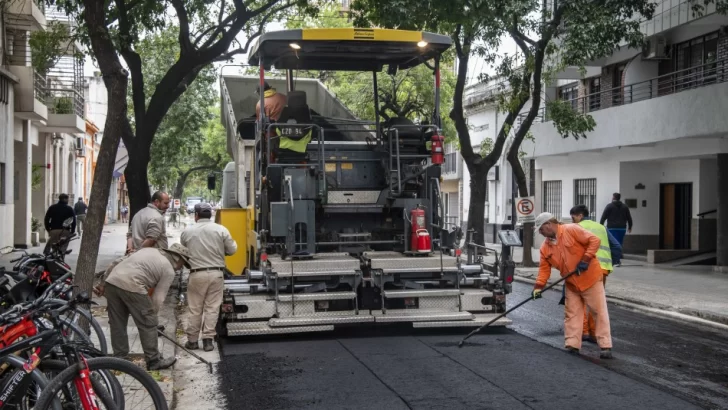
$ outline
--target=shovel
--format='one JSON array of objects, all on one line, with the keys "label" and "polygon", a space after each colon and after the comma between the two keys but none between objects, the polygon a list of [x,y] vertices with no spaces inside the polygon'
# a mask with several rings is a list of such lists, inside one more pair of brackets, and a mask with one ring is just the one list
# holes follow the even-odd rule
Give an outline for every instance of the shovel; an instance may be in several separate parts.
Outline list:
[{"label": "shovel", "polygon": [[[509,313],[515,310],[533,299],[534,301],[533,297],[529,297],[516,305],[505,312],[499,315],[484,325],[472,331],[459,342],[458,347],[460,348],[464,345],[465,341],[485,328],[494,323],[501,318],[505,316]],[[571,276],[580,272],[577,270],[570,273],[548,286],[547,286],[541,290],[542,293],[547,290],[562,282]]]}]

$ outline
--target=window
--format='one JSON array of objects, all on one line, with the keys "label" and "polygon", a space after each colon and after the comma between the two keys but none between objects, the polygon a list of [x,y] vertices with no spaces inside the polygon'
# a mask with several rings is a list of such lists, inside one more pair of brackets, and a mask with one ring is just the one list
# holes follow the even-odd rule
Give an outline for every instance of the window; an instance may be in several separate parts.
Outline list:
[{"label": "window", "polygon": [[600,95],[601,87],[601,77],[595,77],[589,80],[589,111],[594,111],[600,109],[601,103],[601,93]]},{"label": "window", "polygon": [[718,33],[716,32],[710,34],[692,39],[674,46],[673,61],[672,60],[673,70],[677,72],[673,81],[677,90],[693,87],[700,84],[714,82],[716,73],[716,62],[718,54]]},{"label": "window", "polygon": [[562,181],[543,181],[543,202],[542,207],[544,212],[548,212],[558,218],[562,211]]},{"label": "window", "polygon": [[4,163],[0,163],[0,204],[5,204],[6,202],[6,164]]},{"label": "window", "polygon": [[596,189],[597,181],[594,177],[590,179],[574,179],[574,205],[580,205],[582,204],[587,206],[590,212],[589,219],[594,220],[596,219]]},{"label": "window", "polygon": [[578,84],[572,84],[559,88],[559,93],[558,98],[564,101],[571,102],[572,108],[576,110],[578,102],[577,103],[578,93]]}]

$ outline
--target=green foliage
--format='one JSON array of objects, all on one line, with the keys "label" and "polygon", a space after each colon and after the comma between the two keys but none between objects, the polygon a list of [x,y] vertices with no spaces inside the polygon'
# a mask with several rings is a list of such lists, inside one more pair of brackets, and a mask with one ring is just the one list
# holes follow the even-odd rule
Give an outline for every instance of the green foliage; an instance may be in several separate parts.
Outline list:
[{"label": "green foliage", "polygon": [[[152,143],[149,170],[150,183],[159,186],[174,186],[178,178],[189,168],[211,160],[203,151],[205,136],[203,130],[214,116],[209,107],[217,103],[215,87],[216,75],[214,67],[210,66],[202,70],[196,79],[185,92],[172,106],[162,122]],[[147,100],[148,105],[156,85],[165,74],[168,67],[174,64],[179,54],[178,27],[170,26],[141,40],[137,46],[137,51],[142,59],[142,72],[144,76]],[[136,124],[130,95],[128,104],[130,124]]]},{"label": "green foliage", "polygon": [[565,138],[572,137],[576,140],[580,138],[586,138],[586,133],[594,130],[596,123],[591,115],[580,113],[573,108],[570,102],[560,100],[548,101],[546,107],[550,117],[553,121],[560,135]]},{"label": "green foliage", "polygon": [[55,21],[49,21],[46,30],[39,30],[30,32],[29,44],[31,51],[31,62],[33,67],[40,73],[47,73],[49,69],[57,63],[61,56],[67,53],[71,34],[66,24]]},{"label": "green foliage", "polygon": [[35,191],[40,189],[43,178],[43,169],[45,169],[44,165],[38,165],[32,164],[31,181],[31,190]]},{"label": "green foliage", "polygon": [[70,114],[74,112],[73,101],[72,97],[55,97],[51,111],[56,114]]},{"label": "green foliage", "polygon": [[41,224],[38,218],[34,217],[31,217],[31,232],[38,232],[41,226]]}]

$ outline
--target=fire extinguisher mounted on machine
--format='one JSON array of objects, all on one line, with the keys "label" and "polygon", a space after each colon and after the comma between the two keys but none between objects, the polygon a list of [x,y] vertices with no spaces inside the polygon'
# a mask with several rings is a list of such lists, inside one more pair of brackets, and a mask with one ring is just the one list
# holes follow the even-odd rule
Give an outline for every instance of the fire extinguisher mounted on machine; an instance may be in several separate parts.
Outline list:
[{"label": "fire extinguisher mounted on machine", "polygon": [[437,165],[442,165],[444,162],[444,138],[439,131],[432,135],[431,140],[431,160],[432,164]]},{"label": "fire extinguisher mounted on machine", "polygon": [[426,216],[424,207],[422,205],[418,205],[410,211],[411,228],[410,251],[416,254],[429,254],[431,251],[431,240],[430,235],[426,227]]}]

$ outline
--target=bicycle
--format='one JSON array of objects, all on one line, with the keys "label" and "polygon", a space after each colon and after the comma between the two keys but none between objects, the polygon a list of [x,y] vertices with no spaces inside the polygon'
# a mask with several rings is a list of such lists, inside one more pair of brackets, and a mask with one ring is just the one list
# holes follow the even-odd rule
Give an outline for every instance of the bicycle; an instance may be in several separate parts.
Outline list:
[{"label": "bicycle", "polygon": [[[0,350],[0,357],[2,362],[15,370],[4,378],[1,409],[11,400],[14,405],[28,400],[27,387],[34,383],[42,392],[35,402],[35,409],[59,408],[59,394],[68,401],[78,404],[84,409],[98,409],[100,404],[107,408],[124,408],[127,400],[118,378],[118,373],[123,372],[141,384],[143,389],[150,394],[152,403],[155,409],[167,410],[167,404],[160,387],[148,373],[134,364],[121,359],[100,356],[101,352],[83,343],[70,343],[59,329],[59,320],[64,310],[73,308],[74,304],[87,302],[88,296],[84,291],[61,308],[51,309],[44,303],[50,292],[35,301],[22,305],[16,305],[12,311],[0,315],[0,324],[10,324],[10,332],[21,328],[30,336]],[[32,318],[42,314],[49,318],[52,328],[33,335],[32,329],[38,327]],[[38,371],[44,364],[59,371],[59,366],[66,369],[56,374],[50,382]],[[46,359],[58,349],[62,357],[66,358],[64,363]],[[21,351],[25,352],[30,351],[29,358],[25,361],[16,354]],[[134,396],[142,389],[132,389]],[[90,354],[98,357],[87,358]],[[137,404],[130,408],[140,408]]]}]

